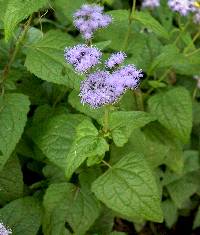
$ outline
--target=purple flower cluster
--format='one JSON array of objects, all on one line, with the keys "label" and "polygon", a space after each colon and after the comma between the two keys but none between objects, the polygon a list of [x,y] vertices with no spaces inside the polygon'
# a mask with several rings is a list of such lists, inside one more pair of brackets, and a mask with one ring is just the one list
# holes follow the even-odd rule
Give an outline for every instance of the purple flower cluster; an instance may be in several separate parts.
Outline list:
[{"label": "purple flower cluster", "polygon": [[94,73],[88,75],[87,79],[82,82],[80,92],[81,102],[84,104],[89,104],[93,108],[98,108],[106,104],[111,104],[117,102],[124,92],[128,89],[136,89],[140,79],[143,75],[141,70],[137,70],[134,65],[128,65],[120,68],[112,73],[110,73],[107,71],[98,71]]},{"label": "purple flower cluster", "polygon": [[[102,54],[97,48],[89,46],[85,44],[81,44],[74,46],[65,48],[64,55],[67,62],[73,66],[76,72],[81,73],[88,73],[86,78],[81,84],[80,91],[81,103],[90,105],[93,108],[98,108],[104,105],[108,104],[112,104],[119,100],[123,93],[128,89],[135,89],[139,83],[140,78],[143,76],[141,70],[137,70],[134,65],[128,65],[119,67],[119,65],[123,63],[126,57],[127,57],[125,53],[121,52],[117,52],[112,54],[105,63],[105,67],[109,69],[110,71],[103,70],[103,71],[98,70],[92,73],[88,71],[93,67],[97,65],[100,61]],[[74,15],[74,22],[76,26],[81,32],[83,34],[84,38],[88,39],[92,36],[94,31],[98,28],[104,27],[108,25],[112,20],[110,16],[103,14],[103,8],[97,5],[83,5]]]},{"label": "purple flower cluster", "polygon": [[85,4],[78,10],[74,13],[74,24],[76,28],[80,31],[84,39],[88,40],[92,38],[93,34],[97,29],[105,27],[109,25],[112,21],[112,20],[111,16],[108,15],[103,13],[104,8],[95,4],[89,5],[90,4]]},{"label": "purple flower cluster", "polygon": [[160,6],[160,0],[143,0],[142,5],[144,7],[151,8],[152,9]]},{"label": "purple flower cluster", "polygon": [[96,72],[88,75],[87,79],[82,82],[80,92],[81,102],[84,104],[89,104],[91,107],[96,108],[103,106],[103,105],[116,102],[118,98],[122,93],[122,88],[118,90],[117,89],[117,84],[108,83],[110,76],[109,72],[105,71],[98,71]]},{"label": "purple flower cluster", "polygon": [[65,48],[64,54],[65,58],[69,64],[73,65],[74,68],[76,72],[80,73],[84,73],[86,72],[93,67],[98,64],[102,55],[102,54],[98,49],[94,47],[90,47],[85,44],[80,44],[73,47],[69,47]]},{"label": "purple flower cluster", "polygon": [[192,0],[169,0],[168,3],[169,6],[173,11],[178,12],[182,15],[185,16],[192,11],[193,11],[194,7],[194,1]]},{"label": "purple flower cluster", "polygon": [[123,63],[126,57],[126,54],[123,52],[116,52],[118,53],[113,53],[110,57],[105,63],[106,67],[111,69],[114,68],[114,67],[119,65]]},{"label": "purple flower cluster", "polygon": [[0,223],[0,235],[7,235],[12,234],[12,231],[4,226],[3,223]]}]

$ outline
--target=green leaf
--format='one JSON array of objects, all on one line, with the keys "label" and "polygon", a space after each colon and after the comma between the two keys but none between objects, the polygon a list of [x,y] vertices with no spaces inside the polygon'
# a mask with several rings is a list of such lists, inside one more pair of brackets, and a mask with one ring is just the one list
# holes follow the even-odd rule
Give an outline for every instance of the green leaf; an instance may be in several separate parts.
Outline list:
[{"label": "green leaf", "polygon": [[195,218],[193,224],[193,229],[195,229],[199,227],[200,227],[200,205],[198,209],[198,210],[195,216]]},{"label": "green leaf", "polygon": [[114,218],[115,216],[112,210],[108,209],[107,207],[103,207],[100,215],[97,219],[94,224],[90,230],[91,233],[94,234],[102,234],[107,235],[111,232],[114,225]]},{"label": "green leaf", "polygon": [[32,197],[24,197],[11,202],[2,208],[0,210],[0,219],[3,223],[4,224],[10,227],[12,231],[12,235],[36,235],[38,231],[41,224],[42,210],[38,201]]},{"label": "green leaf", "polygon": [[115,231],[113,232],[111,232],[110,235],[125,235],[127,234],[123,232],[119,232]]},{"label": "green leaf", "polygon": [[144,156],[141,154],[132,153],[125,156],[116,164],[107,171],[95,181],[92,185],[92,191],[96,194],[97,198],[107,205],[108,207],[126,217],[126,218],[135,219],[141,218],[153,221],[162,222],[162,212],[160,206],[160,199],[157,186],[155,180],[151,171],[148,165]]},{"label": "green leaf", "polygon": [[131,135],[128,142],[121,148],[112,145],[111,152],[111,160],[109,160],[113,163],[117,162],[123,156],[133,151],[135,152],[144,154],[145,157],[148,162],[152,168],[154,168],[164,163],[165,163],[165,158],[169,150],[169,147],[161,143],[157,140],[151,140],[151,138],[142,131],[139,129],[134,129],[134,130]]},{"label": "green leaf", "polygon": [[166,38],[164,39],[169,39],[169,35],[167,31],[165,29],[156,19],[151,16],[148,12],[137,11],[133,13],[135,14],[131,16],[133,17],[132,18],[137,20],[147,28],[151,30],[156,34],[161,37]]},{"label": "green leaf", "polygon": [[0,21],[3,21],[4,16],[8,2],[7,0],[0,0]]},{"label": "green leaf", "polygon": [[179,141],[165,128],[158,123],[159,122],[155,122],[150,124],[149,124],[143,128],[143,130],[148,139],[152,142],[157,143],[161,146],[165,146],[166,150],[166,155],[164,159],[164,163],[169,166],[169,168],[178,173],[181,173],[183,169],[183,152],[182,148],[183,148]]},{"label": "green leaf", "polygon": [[188,150],[189,151],[184,151],[183,158],[183,165],[184,163],[183,169],[181,173],[182,174],[175,174],[169,170],[168,169],[165,171],[164,178],[162,182],[163,185],[165,186],[171,183],[180,179],[184,176],[191,173],[197,172],[200,168],[199,158],[199,154],[198,151],[194,151]]},{"label": "green leaf", "polygon": [[64,33],[57,30],[52,30],[45,34],[43,38],[30,46],[27,51],[27,56],[25,61],[25,65],[29,71],[38,77],[44,80],[58,84],[62,84],[70,87],[78,89],[81,79],[78,75],[74,73],[70,66],[67,63],[64,58],[64,48],[75,43],[69,34]]},{"label": "green leaf", "polygon": [[29,110],[29,104],[30,104],[28,99],[27,96],[21,94],[17,94],[11,93],[13,94],[8,94],[0,97],[0,124],[1,122],[0,131],[0,170],[1,170],[6,162],[13,151],[21,136],[23,132],[24,127],[26,123],[28,110]]},{"label": "green leaf", "polygon": [[98,131],[90,121],[85,121],[83,116],[73,114],[75,115],[60,115],[56,117],[53,117],[44,123],[40,125],[36,125],[31,131],[31,135],[34,141],[47,157],[51,161],[62,169],[63,169],[67,178],[69,179],[75,170],[83,163],[85,159],[96,156],[100,156],[104,155],[105,151],[108,151],[109,147],[105,140],[101,137],[98,136]]},{"label": "green leaf", "polygon": [[174,204],[170,199],[168,199],[162,202],[162,207],[164,215],[164,219],[166,224],[168,228],[171,228],[176,222],[178,218],[178,212],[177,208]]},{"label": "green leaf", "polygon": [[113,20],[114,19],[112,23],[107,27],[103,29],[98,30],[98,32],[96,33],[98,41],[107,41],[111,40],[111,42],[109,46],[110,47],[113,49],[118,51],[120,46],[123,47],[124,39],[124,35],[126,35],[129,26],[128,25],[129,14],[128,10],[113,10],[108,13],[112,16]]},{"label": "green leaf", "polygon": [[[86,159],[90,160],[91,157],[92,159],[93,160],[87,162],[88,166],[99,163],[103,157],[101,156],[104,156],[105,152],[109,150],[109,146],[105,140],[104,138],[98,136],[98,132],[94,125],[90,121],[86,120],[81,123],[80,123],[76,129],[76,135],[73,143],[67,156],[66,162],[67,162],[65,173],[67,178],[70,178],[73,173],[84,161]],[[98,156],[100,156],[100,159],[98,159]]]},{"label": "green leaf", "polygon": [[0,172],[0,205],[3,205],[10,201],[11,201],[23,196],[23,188],[24,184],[23,181],[23,177],[20,164],[16,154],[9,159]]},{"label": "green leaf", "polygon": [[100,212],[100,206],[98,202],[95,198],[90,191],[75,187],[72,183],[61,183],[59,184],[51,184],[47,190],[44,199],[43,203],[45,211],[43,223],[43,229],[44,235],[51,235],[66,234],[67,229],[65,227],[65,223],[67,222],[74,234],[80,235],[84,235],[98,217]]},{"label": "green leaf", "polygon": [[48,2],[48,0],[9,0],[7,6],[4,17],[4,22],[5,36],[5,40],[8,41],[12,35],[12,34],[16,27],[18,23],[25,19],[34,12],[38,11],[41,8],[45,6]]},{"label": "green leaf", "polygon": [[70,0],[55,0],[57,1],[53,1],[53,7],[55,10],[56,15],[61,22],[63,24],[67,24],[73,20],[73,15],[75,11],[81,7],[85,2],[84,0],[77,0],[73,2],[73,5]]},{"label": "green leaf", "polygon": [[156,119],[151,115],[147,113],[139,111],[117,111],[119,112],[114,112],[110,113],[109,118],[109,128],[110,130],[115,144],[120,147],[127,143],[130,136],[133,130],[144,126],[148,123]]},{"label": "green leaf", "polygon": [[156,57],[154,59],[151,65],[150,72],[151,70],[151,74],[153,74],[152,72],[159,68],[166,68],[170,67],[174,65],[174,61],[179,61],[183,57],[176,46],[173,44],[171,45],[167,45],[163,47],[160,54]]},{"label": "green leaf", "polygon": [[84,116],[80,115],[67,115],[63,114],[61,115],[54,116],[43,122],[37,124],[31,128],[29,134],[33,140],[47,157],[51,161],[62,169],[65,170],[67,163],[66,158],[75,137],[76,132],[75,128],[80,122],[84,120]]},{"label": "green leaf", "polygon": [[192,103],[191,98],[188,91],[184,88],[183,87],[179,87],[170,90],[166,92],[155,95],[149,99],[148,103],[150,111],[152,114],[156,115],[160,123],[164,126],[174,135],[178,138],[185,143],[189,140],[191,130],[192,126]]},{"label": "green leaf", "polygon": [[139,68],[143,69],[144,71],[148,71],[148,70],[151,65],[151,64],[155,57],[157,57],[160,53],[162,46],[161,42],[158,39],[155,34],[151,33],[146,33],[146,31],[144,30],[139,32],[135,32],[130,36],[131,40],[131,41],[127,43],[127,52],[128,54],[127,63],[132,63],[136,65]]},{"label": "green leaf", "polygon": [[185,202],[195,193],[197,192],[199,185],[199,179],[200,175],[196,172],[194,172],[189,174],[188,174],[181,178],[171,183],[166,186],[169,193],[173,201],[178,208],[182,208],[183,207]]}]

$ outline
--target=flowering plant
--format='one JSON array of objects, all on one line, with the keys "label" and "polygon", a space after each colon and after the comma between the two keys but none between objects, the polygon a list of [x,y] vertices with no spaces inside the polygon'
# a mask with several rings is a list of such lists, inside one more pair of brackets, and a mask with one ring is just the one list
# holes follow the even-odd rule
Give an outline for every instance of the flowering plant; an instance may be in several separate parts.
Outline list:
[{"label": "flowering plant", "polygon": [[91,235],[144,234],[159,234],[164,233],[169,234],[173,230],[177,234],[198,234],[200,226],[200,163],[199,158],[200,140],[200,91],[200,2],[196,0],[145,0],[141,1],[107,0],[74,0],[0,0],[0,168],[0,235],[16,234],[31,235]]}]

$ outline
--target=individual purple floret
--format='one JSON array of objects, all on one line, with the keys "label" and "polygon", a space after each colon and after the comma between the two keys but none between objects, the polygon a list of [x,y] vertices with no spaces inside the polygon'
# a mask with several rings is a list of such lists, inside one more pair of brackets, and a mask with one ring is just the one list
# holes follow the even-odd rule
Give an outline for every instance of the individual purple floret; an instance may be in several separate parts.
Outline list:
[{"label": "individual purple floret", "polygon": [[91,68],[98,64],[102,55],[102,54],[99,49],[98,49],[94,47],[90,47],[85,44],[80,44],[73,47],[69,47],[65,48],[64,54],[65,58],[69,64],[73,65],[74,69],[79,73],[85,73]]},{"label": "individual purple floret", "polygon": [[182,15],[184,16],[188,14],[189,12],[193,11],[194,7],[194,3],[193,5],[194,1],[192,0],[168,0],[168,4],[170,8],[174,11],[178,12]]},{"label": "individual purple floret", "polygon": [[0,235],[7,235],[12,234],[12,233],[11,229],[6,228],[3,224],[3,223],[0,222]]},{"label": "individual purple floret", "polygon": [[121,68],[114,72],[113,73],[112,75],[116,77],[122,84],[123,82],[124,89],[136,89],[139,83],[141,77],[143,77],[142,71],[141,69],[139,70],[133,65],[128,65],[121,67]]},{"label": "individual purple floret", "polygon": [[96,72],[88,75],[87,79],[83,81],[81,85],[80,92],[81,101],[83,104],[87,104],[91,106],[93,108],[98,108],[106,104],[111,104],[116,102],[124,92],[124,89],[121,83],[117,83],[117,81],[113,82],[114,83],[109,82],[111,76],[109,72],[105,71],[98,71]]},{"label": "individual purple floret", "polygon": [[160,6],[160,0],[143,0],[142,5],[144,7],[151,8],[152,9],[157,7]]},{"label": "individual purple floret", "polygon": [[106,67],[110,68],[110,69],[114,68],[114,67],[119,65],[124,62],[125,58],[126,58],[126,54],[123,52],[119,52],[111,54],[110,58],[105,62]]},{"label": "individual purple floret", "polygon": [[74,18],[74,24],[76,28],[80,31],[84,39],[88,40],[92,38],[93,34],[97,29],[102,28],[107,26],[111,23],[112,19],[111,16],[108,15],[103,13],[104,8],[100,6],[95,4],[90,5],[88,4],[84,4],[80,9],[75,12],[73,16]]}]

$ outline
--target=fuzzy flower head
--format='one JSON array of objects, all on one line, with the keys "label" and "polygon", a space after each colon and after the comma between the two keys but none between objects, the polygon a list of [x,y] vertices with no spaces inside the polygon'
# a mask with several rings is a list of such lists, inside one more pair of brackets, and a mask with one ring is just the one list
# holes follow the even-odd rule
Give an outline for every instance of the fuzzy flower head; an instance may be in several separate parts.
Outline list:
[{"label": "fuzzy flower head", "polygon": [[160,0],[143,0],[142,5],[144,7],[151,8],[152,9],[160,6]]},{"label": "fuzzy flower head", "polygon": [[119,83],[113,82],[114,83],[109,82],[111,77],[110,73],[106,71],[97,71],[97,72],[90,74],[89,75],[86,80],[83,81],[81,85],[80,92],[81,101],[83,104],[87,104],[91,106],[93,108],[98,108],[106,104],[111,104],[116,102],[124,92],[123,86]]},{"label": "fuzzy flower head", "polygon": [[114,68],[114,67],[119,65],[124,62],[125,58],[126,58],[126,54],[123,52],[119,52],[111,54],[110,58],[105,62],[106,67],[110,69]]},{"label": "fuzzy flower head", "polygon": [[113,75],[123,86],[125,90],[128,89],[136,89],[139,83],[141,77],[142,78],[143,76],[141,68],[139,71],[134,65],[127,65],[122,67],[113,73]]},{"label": "fuzzy flower head", "polygon": [[7,235],[12,234],[12,231],[4,226],[0,221],[0,235]]},{"label": "fuzzy flower head", "polygon": [[88,40],[92,38],[93,34],[97,29],[105,27],[109,25],[112,21],[112,20],[111,16],[108,15],[103,13],[104,8],[98,5],[94,4],[84,4],[80,9],[75,12],[73,16],[74,18],[74,24],[76,28],[80,31],[84,39]]},{"label": "fuzzy flower head", "polygon": [[181,15],[186,16],[189,12],[193,11],[194,7],[194,0],[168,0],[168,4],[171,9],[176,12],[179,12]]},{"label": "fuzzy flower head", "polygon": [[90,47],[85,44],[80,44],[73,47],[69,47],[65,48],[64,54],[66,61],[74,67],[75,71],[82,74],[82,73],[86,73],[87,71],[99,63],[102,54],[98,49],[94,47]]}]

